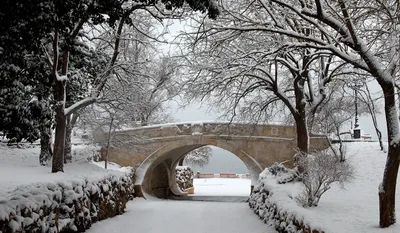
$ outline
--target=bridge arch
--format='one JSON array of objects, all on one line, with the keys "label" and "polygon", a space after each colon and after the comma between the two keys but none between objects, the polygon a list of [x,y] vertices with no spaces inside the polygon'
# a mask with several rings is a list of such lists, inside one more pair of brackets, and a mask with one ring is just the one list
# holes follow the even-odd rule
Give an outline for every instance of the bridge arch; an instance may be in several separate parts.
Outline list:
[{"label": "bridge arch", "polygon": [[209,145],[221,148],[230,152],[239,158],[245,165],[251,174],[252,176],[252,185],[254,185],[257,180],[259,174],[262,170],[261,165],[250,155],[235,145],[234,141],[207,136],[200,135],[196,136],[187,136],[178,140],[172,140],[167,143],[149,155],[139,166],[136,171],[136,179],[135,183],[136,191],[144,196],[166,197],[170,195],[180,195],[184,194],[179,189],[176,184],[175,175],[176,173],[175,168],[181,158],[185,156],[189,152],[200,147]]},{"label": "bridge arch", "polygon": [[[234,154],[245,164],[252,176],[252,185],[254,185],[262,169],[271,165],[275,162],[286,162],[290,167],[296,146],[295,127],[284,125],[265,125],[223,122],[204,122],[202,123],[176,123],[148,126],[118,131],[112,134],[112,142],[115,146],[109,150],[108,160],[124,166],[131,166],[136,168],[135,190],[137,195],[163,197],[170,195],[181,195],[182,193],[177,187],[175,179],[175,167],[179,160],[191,150],[208,145],[215,146],[226,150]],[[326,138],[312,135],[310,139],[310,149],[325,149],[329,145]],[[104,141],[108,134],[98,134],[97,140]]]}]

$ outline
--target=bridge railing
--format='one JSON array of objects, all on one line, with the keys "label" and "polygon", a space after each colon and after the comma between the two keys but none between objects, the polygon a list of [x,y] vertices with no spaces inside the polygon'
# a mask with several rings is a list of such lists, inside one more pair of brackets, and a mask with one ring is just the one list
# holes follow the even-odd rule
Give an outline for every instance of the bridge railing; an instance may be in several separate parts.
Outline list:
[{"label": "bridge railing", "polygon": [[115,132],[115,134],[135,134],[150,138],[157,138],[184,135],[236,135],[243,136],[266,137],[274,137],[291,138],[295,137],[295,129],[293,126],[281,125],[262,125],[238,123],[233,123],[208,122],[204,123],[187,123],[169,124],[149,126]]}]

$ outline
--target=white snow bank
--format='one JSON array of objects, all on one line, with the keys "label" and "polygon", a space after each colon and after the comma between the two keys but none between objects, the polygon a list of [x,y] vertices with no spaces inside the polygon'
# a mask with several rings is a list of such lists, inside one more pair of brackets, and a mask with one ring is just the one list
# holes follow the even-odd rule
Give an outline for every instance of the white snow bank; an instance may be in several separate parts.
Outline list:
[{"label": "white snow bank", "polygon": [[[34,145],[26,144],[25,148],[9,147],[4,143],[0,143],[0,200],[9,198],[12,196],[12,192],[21,186],[31,186],[33,187],[41,183],[49,183],[68,182],[78,180],[96,181],[113,175],[120,176],[130,171],[130,168],[124,168],[105,170],[104,168],[104,162],[101,167],[91,163],[85,156],[77,157],[79,158],[73,157],[73,163],[65,164],[64,168],[64,172],[55,173],[51,173],[51,166],[40,166],[39,161],[40,146]],[[110,168],[116,168],[112,164]],[[73,146],[73,150],[77,147]]]},{"label": "white snow bank", "polygon": [[0,228],[8,232],[58,232],[64,230],[77,231],[81,232],[90,227],[91,223],[123,213],[127,201],[133,194],[132,170],[109,165],[116,170],[106,170],[93,164],[83,156],[74,158],[72,163],[65,166],[65,173],[50,173],[50,167],[40,167],[38,156],[40,148],[30,145],[21,148],[13,147],[8,147],[0,142],[0,158],[2,162],[0,166]]},{"label": "white snow bank", "polygon": [[[265,202],[263,201],[258,202],[276,204],[280,212],[286,212],[293,215],[299,221],[303,220],[307,224],[316,229],[320,229],[328,233],[348,233],[352,232],[375,233],[383,232],[388,233],[400,232],[400,218],[397,218],[397,224],[386,229],[379,229],[379,222],[378,188],[382,178],[386,159],[386,154],[380,151],[378,143],[364,142],[357,142],[353,143],[348,143],[348,160],[355,166],[356,172],[355,178],[352,183],[347,185],[345,190],[340,189],[337,185],[332,185],[331,189],[322,196],[318,206],[313,208],[305,208],[301,207],[292,199],[297,196],[301,187],[301,183],[277,184],[275,177],[268,175],[265,170],[260,176],[259,182],[263,182],[263,189],[268,190],[272,193]],[[396,199],[400,201],[400,196],[399,179],[398,180]],[[396,201],[396,212],[400,214],[400,206],[399,201]]]}]

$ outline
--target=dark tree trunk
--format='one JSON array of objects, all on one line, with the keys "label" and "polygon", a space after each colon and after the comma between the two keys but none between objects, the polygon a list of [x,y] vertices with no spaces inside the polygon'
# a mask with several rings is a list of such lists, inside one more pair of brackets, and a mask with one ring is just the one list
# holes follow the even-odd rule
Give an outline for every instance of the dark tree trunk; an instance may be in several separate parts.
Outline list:
[{"label": "dark tree trunk", "polygon": [[[309,135],[307,122],[306,109],[306,102],[304,94],[304,89],[305,79],[301,77],[297,77],[294,83],[296,108],[296,112],[297,113],[293,114],[295,121],[296,126],[297,142],[297,146],[300,151],[306,153],[308,153],[309,149]],[[307,76],[307,74],[303,75]]]},{"label": "dark tree trunk", "polygon": [[53,155],[52,166],[52,173],[63,172],[64,164],[65,134],[66,136],[66,117],[65,113],[66,89],[66,82],[64,78],[67,74],[69,59],[69,52],[67,47],[63,48],[62,59],[62,66],[61,70],[62,78],[58,77],[58,58],[59,60],[58,51],[58,29],[56,29],[53,44],[53,50],[54,54],[53,67],[52,74],[54,83],[53,94],[55,102],[55,122],[56,126],[55,131],[55,138]]},{"label": "dark tree trunk", "polygon": [[64,163],[68,163],[72,162],[71,145],[72,127],[70,117],[66,117],[66,130],[65,141],[64,158]]},{"label": "dark tree trunk", "polygon": [[76,114],[72,114],[72,116],[67,116],[66,121],[66,133],[65,142],[64,159],[64,163],[67,163],[72,162],[72,146],[71,142],[72,132],[75,125],[77,121],[79,115],[75,113]]},{"label": "dark tree trunk", "polygon": [[296,126],[297,141],[297,145],[298,149],[302,152],[307,153],[309,152],[309,134],[307,125],[307,121],[305,115],[303,115],[295,118]]},{"label": "dark tree trunk", "polygon": [[376,116],[371,114],[371,116],[375,130],[378,138],[379,144],[381,151],[384,151],[384,148],[382,138],[382,134],[378,127]]},{"label": "dark tree trunk", "polygon": [[63,173],[64,163],[64,152],[65,146],[66,124],[66,117],[64,113],[65,106],[64,105],[65,97],[64,92],[65,94],[65,86],[64,82],[60,81],[56,81],[55,87],[56,91],[55,90],[54,96],[56,103],[55,114],[56,112],[55,121],[56,126],[55,130],[55,134],[54,151],[52,163],[52,172],[54,173],[62,171]]},{"label": "dark tree trunk", "polygon": [[380,220],[380,227],[384,228],[390,226],[396,222],[395,209],[396,184],[398,173],[400,158],[400,145],[398,141],[395,141],[398,133],[398,127],[392,127],[398,124],[398,118],[393,117],[393,113],[396,109],[394,85],[390,82],[382,82],[378,83],[381,85],[384,94],[385,106],[385,114],[387,123],[388,141],[388,150],[387,159],[383,176],[382,182],[379,188],[379,198]]},{"label": "dark tree trunk", "polygon": [[178,166],[183,166],[184,158],[186,157],[184,157],[180,159],[178,163]]},{"label": "dark tree trunk", "polygon": [[48,164],[51,159],[52,155],[51,135],[51,127],[49,124],[48,126],[44,125],[41,127],[40,128],[40,136],[41,136],[40,140],[40,144],[41,148],[39,158],[40,165],[45,166]]}]

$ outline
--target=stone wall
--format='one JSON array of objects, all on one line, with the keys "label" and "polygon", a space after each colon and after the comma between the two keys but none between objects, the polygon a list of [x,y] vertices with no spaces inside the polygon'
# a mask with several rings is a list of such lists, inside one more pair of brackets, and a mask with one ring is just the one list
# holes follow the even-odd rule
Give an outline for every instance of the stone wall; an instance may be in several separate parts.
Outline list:
[{"label": "stone wall", "polygon": [[91,226],[95,222],[118,215],[123,213],[127,202],[133,197],[133,189],[134,179],[133,172],[119,177],[114,176],[110,176],[98,181],[89,181],[85,180],[34,185],[18,188],[9,200],[0,201],[0,232],[5,233],[26,232],[30,232],[34,233],[39,232],[47,233],[64,232],[83,232]]}]

